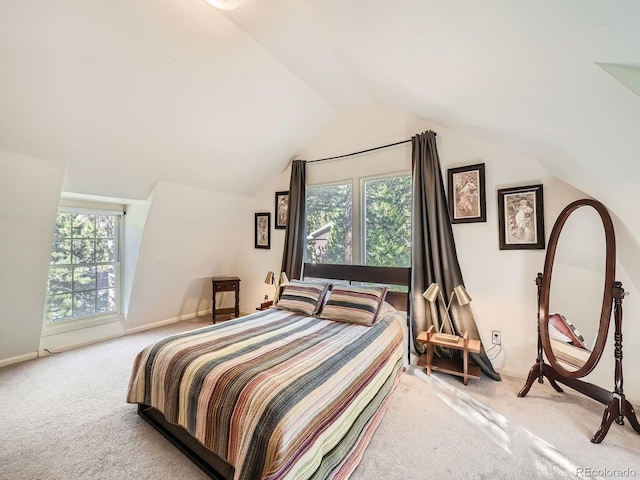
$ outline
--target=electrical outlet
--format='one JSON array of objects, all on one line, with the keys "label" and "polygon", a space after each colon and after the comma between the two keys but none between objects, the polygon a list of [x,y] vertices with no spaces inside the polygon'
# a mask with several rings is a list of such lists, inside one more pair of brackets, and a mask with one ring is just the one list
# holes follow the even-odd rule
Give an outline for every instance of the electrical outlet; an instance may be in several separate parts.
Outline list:
[{"label": "electrical outlet", "polygon": [[501,345],[501,332],[496,330],[493,330],[492,333],[492,343],[495,345]]},{"label": "electrical outlet", "polygon": [[264,301],[268,301],[268,295],[265,294],[264,297]]}]

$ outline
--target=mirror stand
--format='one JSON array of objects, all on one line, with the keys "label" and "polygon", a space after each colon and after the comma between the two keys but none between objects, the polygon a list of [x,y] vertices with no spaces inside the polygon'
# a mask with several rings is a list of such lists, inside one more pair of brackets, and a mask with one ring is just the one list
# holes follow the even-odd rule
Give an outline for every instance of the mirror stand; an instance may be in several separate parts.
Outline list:
[{"label": "mirror stand", "polygon": [[554,369],[544,361],[540,322],[540,295],[543,278],[542,274],[538,273],[536,280],[538,299],[538,332],[537,355],[536,363],[530,369],[526,383],[519,393],[517,397],[525,397],[536,379],[540,384],[544,383],[544,376],[548,379],[552,387],[559,392],[563,392],[557,381],[601,403],[606,405],[601,425],[590,441],[596,444],[602,442],[614,420],[618,425],[624,425],[625,416],[636,432],[640,434],[640,426],[633,407],[625,397],[623,391],[622,354],[622,300],[626,294],[620,281],[614,282],[612,292],[615,326],[614,340],[615,374],[614,391],[610,392],[600,387],[576,378],[568,377]]}]

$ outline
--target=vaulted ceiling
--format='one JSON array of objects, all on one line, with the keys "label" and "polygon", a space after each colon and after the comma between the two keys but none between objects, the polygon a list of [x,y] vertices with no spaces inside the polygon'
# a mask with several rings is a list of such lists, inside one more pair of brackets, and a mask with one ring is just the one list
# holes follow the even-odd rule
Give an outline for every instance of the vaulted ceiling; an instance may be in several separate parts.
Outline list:
[{"label": "vaulted ceiling", "polygon": [[627,224],[640,225],[635,195],[640,179],[640,96],[632,91],[640,75],[640,3],[635,0],[446,0],[246,0],[235,10],[218,10],[202,0],[1,0],[0,13],[0,150],[21,152],[67,163],[64,189],[71,192],[144,199],[158,179],[250,195],[266,177],[282,170],[294,155],[340,113],[371,103],[385,104],[437,124],[505,146],[541,161],[550,172],[608,204]]}]

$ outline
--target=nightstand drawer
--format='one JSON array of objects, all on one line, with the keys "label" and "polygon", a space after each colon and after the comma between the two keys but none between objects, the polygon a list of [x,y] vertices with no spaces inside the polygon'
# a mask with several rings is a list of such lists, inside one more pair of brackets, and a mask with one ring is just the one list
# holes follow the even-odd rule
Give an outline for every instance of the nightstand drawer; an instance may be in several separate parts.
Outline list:
[{"label": "nightstand drawer", "polygon": [[233,291],[237,290],[239,286],[237,281],[229,281],[227,282],[216,282],[214,285],[215,291]]}]

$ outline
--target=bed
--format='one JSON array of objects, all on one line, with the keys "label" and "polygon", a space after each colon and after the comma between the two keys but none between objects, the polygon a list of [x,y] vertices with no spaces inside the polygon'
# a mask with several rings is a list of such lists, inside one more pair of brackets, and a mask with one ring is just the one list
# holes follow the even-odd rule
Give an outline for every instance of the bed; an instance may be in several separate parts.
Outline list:
[{"label": "bed", "polygon": [[286,286],[278,307],[166,338],[147,347],[135,359],[126,401],[138,405],[138,413],[180,449],[213,479],[344,479],[353,472],[382,417],[403,369],[406,318],[395,307],[407,309],[407,293],[388,293],[386,287],[366,285],[345,285],[344,281],[408,285],[410,270],[379,267],[323,266],[305,265],[305,279]]}]

